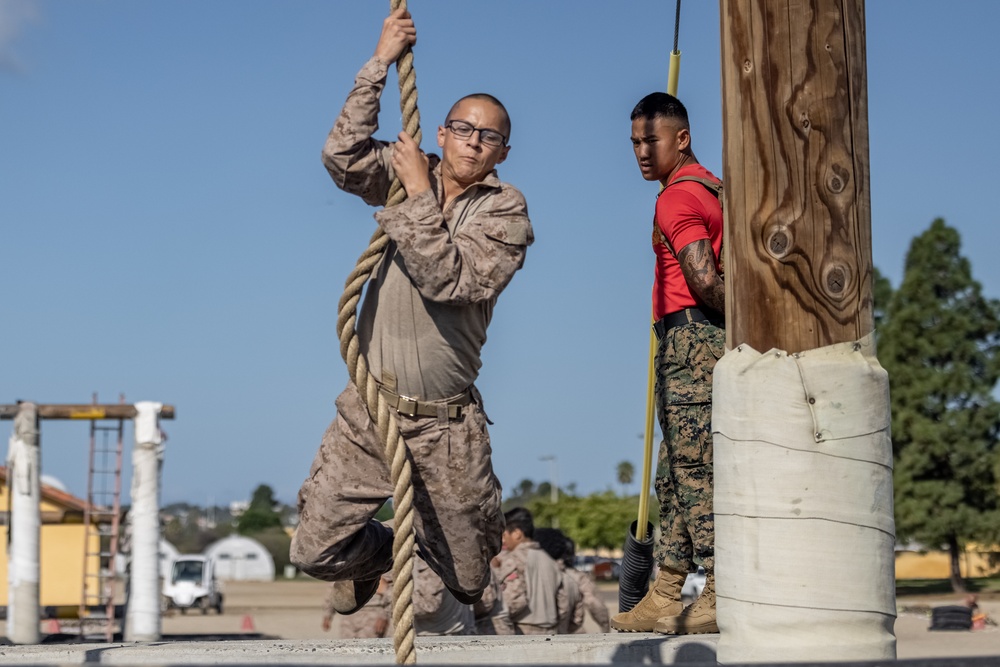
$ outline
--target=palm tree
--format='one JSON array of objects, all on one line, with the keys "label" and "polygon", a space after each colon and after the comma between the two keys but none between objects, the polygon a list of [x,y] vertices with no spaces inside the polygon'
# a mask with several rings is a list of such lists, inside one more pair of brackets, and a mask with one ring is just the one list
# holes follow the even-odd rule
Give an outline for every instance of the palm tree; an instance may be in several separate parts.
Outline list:
[{"label": "palm tree", "polygon": [[622,495],[627,497],[627,489],[633,480],[634,472],[634,468],[632,463],[628,461],[621,461],[617,466],[617,480],[622,485],[623,491]]}]

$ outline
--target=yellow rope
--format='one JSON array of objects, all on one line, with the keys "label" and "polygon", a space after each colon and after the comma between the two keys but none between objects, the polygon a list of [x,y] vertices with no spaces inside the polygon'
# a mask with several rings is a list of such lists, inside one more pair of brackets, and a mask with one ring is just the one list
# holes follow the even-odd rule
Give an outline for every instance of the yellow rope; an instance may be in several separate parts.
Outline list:
[{"label": "yellow rope", "polygon": [[[415,540],[413,526],[413,490],[411,465],[405,444],[399,431],[394,410],[389,409],[379,391],[376,380],[369,372],[366,361],[359,353],[359,343],[355,328],[357,308],[365,283],[383,256],[389,239],[379,227],[372,236],[367,249],[362,253],[347,280],[339,305],[337,328],[342,356],[347,364],[350,376],[357,388],[377,428],[385,449],[385,459],[389,464],[394,487],[393,606],[394,644],[397,664],[416,664],[413,621],[413,565],[415,553]],[[417,94],[412,52],[408,47],[397,61],[403,128],[419,145],[422,138],[417,101]],[[406,199],[406,193],[397,177],[391,184],[386,207],[397,205]],[[390,0],[391,12],[406,6],[406,0]]]}]

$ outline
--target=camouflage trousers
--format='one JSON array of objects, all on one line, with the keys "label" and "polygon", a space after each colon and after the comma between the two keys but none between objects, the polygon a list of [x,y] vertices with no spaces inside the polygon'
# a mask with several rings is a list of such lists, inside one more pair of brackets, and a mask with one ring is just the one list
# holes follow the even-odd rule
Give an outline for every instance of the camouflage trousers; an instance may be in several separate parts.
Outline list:
[{"label": "camouflage trousers", "polygon": [[[387,636],[391,623],[391,598],[388,605],[383,604],[375,605],[370,604],[366,605],[352,615],[339,616],[338,620],[339,626],[339,638],[343,639],[366,638],[379,638]],[[384,628],[380,634],[377,629],[377,624],[380,619],[384,622]]]},{"label": "camouflage trousers", "polygon": [[709,572],[714,571],[713,450],[711,429],[712,399],[712,377],[715,364],[725,351],[725,330],[706,321],[674,327],[660,340],[655,363],[655,390],[658,418],[664,438],[660,445],[655,484],[660,513],[661,536],[657,548],[658,562],[673,569],[691,572],[699,563]]},{"label": "camouflage trousers", "polygon": [[[459,419],[398,416],[397,421],[411,462],[414,493],[414,528],[421,555],[449,588],[471,594],[484,589],[490,581],[490,559],[500,552],[504,522],[501,507],[501,486],[493,471],[486,417],[477,401],[464,408]],[[290,549],[291,561],[309,575],[325,581],[374,579],[392,567],[392,530],[372,518],[393,493],[390,471],[384,457],[384,447],[356,388],[351,383],[336,401],[337,415],[326,433],[298,497],[299,523]]]}]

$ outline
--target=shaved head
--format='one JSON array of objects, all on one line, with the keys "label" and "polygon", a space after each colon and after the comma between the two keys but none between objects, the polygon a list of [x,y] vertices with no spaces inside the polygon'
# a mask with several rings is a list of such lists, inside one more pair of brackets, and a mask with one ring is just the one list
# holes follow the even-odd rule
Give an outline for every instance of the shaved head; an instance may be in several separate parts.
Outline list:
[{"label": "shaved head", "polygon": [[452,116],[457,108],[463,101],[471,99],[488,102],[495,106],[501,113],[504,126],[498,129],[509,139],[511,128],[511,124],[509,115],[504,105],[495,97],[486,93],[475,93],[464,96],[455,102],[447,114],[446,121],[451,120]]}]

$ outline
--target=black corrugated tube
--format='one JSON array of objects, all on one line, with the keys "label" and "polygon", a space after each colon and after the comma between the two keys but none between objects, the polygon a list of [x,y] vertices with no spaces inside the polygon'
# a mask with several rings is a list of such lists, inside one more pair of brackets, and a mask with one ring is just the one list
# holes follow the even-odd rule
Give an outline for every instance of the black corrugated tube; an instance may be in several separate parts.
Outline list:
[{"label": "black corrugated tube", "polygon": [[646,538],[640,542],[636,537],[638,521],[633,521],[629,528],[625,544],[619,577],[619,612],[626,612],[632,609],[646,594],[654,563],[653,552],[653,525],[647,522]]}]

